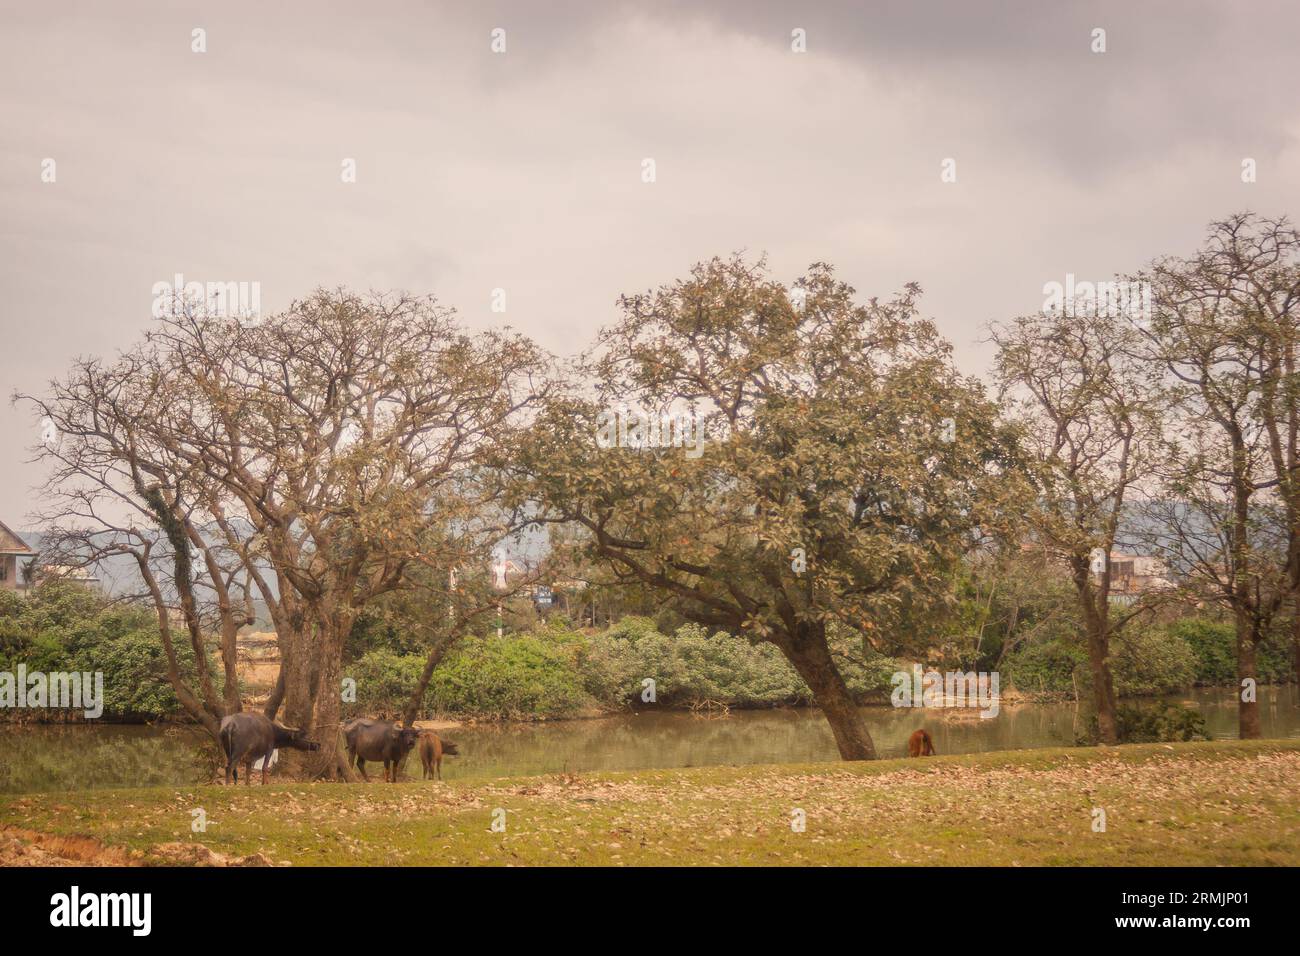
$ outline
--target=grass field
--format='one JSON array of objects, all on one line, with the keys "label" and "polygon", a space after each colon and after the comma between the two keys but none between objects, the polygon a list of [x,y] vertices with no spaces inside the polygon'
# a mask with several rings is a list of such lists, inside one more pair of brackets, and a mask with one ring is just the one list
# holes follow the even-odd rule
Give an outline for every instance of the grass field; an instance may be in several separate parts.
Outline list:
[{"label": "grass field", "polygon": [[[0,797],[0,859],[10,863],[107,862],[176,863],[207,858],[207,852],[280,864],[559,865],[823,865],[1300,865],[1300,740],[1138,745],[1096,749],[1043,749],[915,760],[686,769],[500,780],[488,785],[418,782],[133,789]],[[206,832],[190,830],[197,808],[206,813]],[[1095,831],[1095,807],[1105,811],[1105,832]],[[802,833],[791,827],[798,809],[807,821]],[[505,832],[491,827],[503,810]]]}]

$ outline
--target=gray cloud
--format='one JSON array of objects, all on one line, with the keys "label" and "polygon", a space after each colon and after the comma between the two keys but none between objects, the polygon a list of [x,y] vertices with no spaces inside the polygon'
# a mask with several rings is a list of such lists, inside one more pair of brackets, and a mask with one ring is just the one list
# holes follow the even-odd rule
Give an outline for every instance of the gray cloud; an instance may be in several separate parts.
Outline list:
[{"label": "gray cloud", "polygon": [[[812,260],[828,259],[865,294],[885,294],[914,279],[927,289],[925,303],[971,372],[988,361],[979,333],[984,321],[1038,307],[1043,283],[1072,273],[1099,278],[1196,245],[1207,221],[1241,208],[1293,214],[1300,191],[1300,111],[1293,94],[1298,11],[1283,3],[731,3],[320,3],[52,3],[7,9],[0,35],[0,277],[6,384],[34,391],[78,354],[113,354],[147,328],[152,285],[182,271],[188,278],[260,281],[264,307],[279,308],[318,285],[434,291],[473,325],[492,325],[491,290],[507,289],[509,322],[561,354],[577,350],[612,313],[617,294],[676,278],[696,259],[741,248],[767,252],[776,273],[791,278]],[[0,478],[0,520],[21,525],[39,472],[14,464]],[[37,436],[25,410],[0,408],[0,433],[14,460]],[[509,53],[490,54],[488,32],[506,27]],[[1088,52],[1092,27],[1107,29],[1108,53]],[[808,30],[808,54],[790,53],[791,28]],[[207,29],[208,53],[190,53],[191,28]],[[1258,160],[1259,182],[1241,184],[1240,161]],[[339,183],[343,158],[357,159],[358,183]],[[939,162],[957,160],[958,183],[940,183]],[[58,183],[40,182],[42,158],[57,159]],[[640,162],[655,159],[659,181],[642,184]]]}]

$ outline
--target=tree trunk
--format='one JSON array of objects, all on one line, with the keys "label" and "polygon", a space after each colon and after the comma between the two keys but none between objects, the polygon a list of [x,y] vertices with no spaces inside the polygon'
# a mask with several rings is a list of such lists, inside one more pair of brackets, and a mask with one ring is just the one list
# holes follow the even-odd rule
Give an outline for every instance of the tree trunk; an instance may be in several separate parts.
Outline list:
[{"label": "tree trunk", "polygon": [[319,744],[320,751],[281,750],[281,769],[286,776],[296,778],[324,776],[329,779],[355,780],[356,776],[346,765],[346,751],[340,744],[341,684],[341,662],[343,645],[351,628],[351,619],[315,624],[300,619],[278,636],[281,655],[280,674],[266,709],[267,715],[274,718],[275,711],[283,701],[283,722],[290,727],[307,729],[309,739]]},{"label": "tree trunk", "polygon": [[830,725],[842,760],[871,760],[877,757],[873,741],[840,673],[834,663],[826,639],[824,625],[801,625],[797,633],[777,645],[813,693],[814,699]]},{"label": "tree trunk", "polygon": [[433,673],[447,652],[457,640],[457,634],[448,633],[437,640],[429,652],[419,682],[406,706],[403,715],[403,726],[411,727],[418,714]]},{"label": "tree trunk", "polygon": [[223,608],[223,619],[221,625],[221,650],[223,666],[223,694],[226,716],[242,711],[242,703],[240,694],[237,667],[238,646],[237,641],[239,623],[228,616],[229,612],[227,608]]},{"label": "tree trunk", "polygon": [[1115,745],[1119,739],[1116,715],[1116,704],[1109,658],[1109,643],[1108,634],[1091,629],[1088,637],[1089,661],[1093,687],[1093,703],[1098,723],[1099,739],[1102,744]]},{"label": "tree trunk", "polygon": [[315,710],[311,738],[319,743],[320,749],[310,762],[315,775],[331,779],[354,780],[355,776],[347,765],[345,751],[340,745],[342,654],[353,623],[352,613],[345,611],[328,616],[319,626],[315,652],[311,656],[315,658]]},{"label": "tree trunk", "polygon": [[1292,629],[1293,643],[1293,664],[1295,680],[1300,689],[1300,589],[1297,589],[1293,611]]},{"label": "tree trunk", "polygon": [[313,761],[319,773],[328,777],[336,776],[336,767],[339,747],[338,743],[341,707],[341,661],[332,654],[323,654],[320,670],[320,678],[312,738],[320,744],[320,750]]},{"label": "tree trunk", "polygon": [[1093,587],[1089,556],[1079,552],[1071,557],[1072,573],[1085,628],[1092,688],[1092,702],[1098,726],[1099,743],[1113,746],[1119,741],[1113,680],[1110,665],[1109,638],[1110,634],[1109,613],[1110,575],[1109,560],[1098,585]]},{"label": "tree trunk", "polygon": [[312,717],[315,691],[311,678],[310,655],[308,648],[311,638],[315,636],[309,627],[299,626],[278,635],[281,658],[280,675],[284,682],[283,698],[284,722],[287,726],[301,728],[310,726]]}]

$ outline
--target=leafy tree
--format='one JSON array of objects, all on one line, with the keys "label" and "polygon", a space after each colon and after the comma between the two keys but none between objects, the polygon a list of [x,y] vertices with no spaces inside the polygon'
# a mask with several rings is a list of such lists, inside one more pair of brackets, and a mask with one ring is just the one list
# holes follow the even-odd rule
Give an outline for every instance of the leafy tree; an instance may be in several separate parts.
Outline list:
[{"label": "leafy tree", "polygon": [[[738,257],[701,263],[679,282],[621,299],[622,320],[602,332],[597,349],[583,360],[580,380],[548,403],[511,464],[530,480],[524,496],[536,505],[538,521],[569,523],[583,530],[586,555],[620,581],[646,588],[691,622],[776,646],[812,691],[845,759],[871,759],[877,753],[830,648],[829,628],[842,624],[874,650],[893,653],[914,643],[900,623],[946,600],[959,560],[1008,524],[1024,494],[1012,442],[978,383],[954,371],[949,346],[918,313],[916,285],[892,300],[859,302],[826,264],[816,264],[791,289],[769,277],[765,264]],[[643,428],[609,441],[612,416],[632,404],[651,417],[682,415],[668,437],[693,447],[651,447]]]}]

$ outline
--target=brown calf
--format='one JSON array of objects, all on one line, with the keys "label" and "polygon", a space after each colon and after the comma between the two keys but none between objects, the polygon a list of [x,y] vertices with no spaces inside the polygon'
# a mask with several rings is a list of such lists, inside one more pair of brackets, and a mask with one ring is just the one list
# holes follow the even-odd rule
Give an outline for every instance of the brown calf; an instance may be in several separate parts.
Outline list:
[{"label": "brown calf", "polygon": [[423,771],[423,779],[441,779],[440,769],[443,755],[458,755],[457,745],[449,741],[443,741],[434,731],[422,731],[419,740],[419,750]]}]

